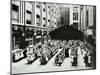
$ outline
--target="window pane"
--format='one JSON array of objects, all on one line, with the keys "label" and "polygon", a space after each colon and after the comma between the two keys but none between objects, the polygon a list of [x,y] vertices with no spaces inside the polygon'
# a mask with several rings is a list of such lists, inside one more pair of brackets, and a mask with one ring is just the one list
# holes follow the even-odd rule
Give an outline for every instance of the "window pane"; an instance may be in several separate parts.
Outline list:
[{"label": "window pane", "polygon": [[27,20],[26,23],[28,24],[32,24],[30,23],[32,22]]},{"label": "window pane", "polygon": [[37,26],[40,26],[40,16],[38,15],[36,15],[36,22]]},{"label": "window pane", "polygon": [[39,8],[40,8],[40,3],[37,3],[36,7]]},{"label": "window pane", "polygon": [[73,20],[78,20],[78,13],[73,13]]},{"label": "window pane", "polygon": [[13,4],[12,5],[12,10],[19,12],[18,11],[18,6]]},{"label": "window pane", "polygon": [[26,22],[27,24],[31,24],[32,19],[31,18],[32,14],[31,16],[31,11],[27,10],[26,11]]},{"label": "window pane", "polygon": [[12,18],[12,22],[18,23],[19,11],[19,7],[16,5],[12,4],[12,12],[11,16]]}]

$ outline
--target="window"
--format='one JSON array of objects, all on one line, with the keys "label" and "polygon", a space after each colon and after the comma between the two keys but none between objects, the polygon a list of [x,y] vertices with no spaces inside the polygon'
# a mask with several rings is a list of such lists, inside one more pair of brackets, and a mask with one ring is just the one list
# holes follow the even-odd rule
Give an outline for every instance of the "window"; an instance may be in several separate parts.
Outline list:
[{"label": "window", "polygon": [[16,22],[17,23],[18,23],[19,13],[19,7],[16,5],[12,4],[12,21]]},{"label": "window", "polygon": [[46,23],[46,18],[45,17],[43,18],[44,22],[43,27],[47,26],[45,25]]},{"label": "window", "polygon": [[37,26],[40,26],[40,15],[36,15],[36,22]]},{"label": "window", "polygon": [[26,23],[28,24],[32,24],[30,23],[32,22],[27,20]]},{"label": "window", "polygon": [[44,20],[46,20],[45,16],[43,19]]},{"label": "window", "polygon": [[73,13],[73,20],[78,20],[78,13]]},{"label": "window", "polygon": [[73,28],[77,29],[78,31],[78,23],[73,23]]},{"label": "window", "polygon": [[44,7],[43,9],[44,13],[46,11]]},{"label": "window", "polygon": [[43,10],[45,13],[46,9],[46,3],[44,1],[43,6]]},{"label": "window", "polygon": [[25,11],[29,14],[31,14],[31,11],[27,10]]},{"label": "window", "polygon": [[37,18],[40,18],[40,15],[36,15]]},{"label": "window", "polygon": [[45,5],[47,3],[44,2],[43,4]]},{"label": "window", "polygon": [[26,10],[26,24],[31,24],[31,23],[32,18],[31,20],[32,13],[30,12],[32,11]]},{"label": "window", "polygon": [[50,20],[47,21],[50,22]]},{"label": "window", "polygon": [[38,8],[40,8],[40,3],[39,3],[35,6]]},{"label": "window", "polygon": [[47,7],[50,8],[50,6]]},{"label": "window", "polygon": [[43,26],[44,27],[46,27],[45,23]]}]

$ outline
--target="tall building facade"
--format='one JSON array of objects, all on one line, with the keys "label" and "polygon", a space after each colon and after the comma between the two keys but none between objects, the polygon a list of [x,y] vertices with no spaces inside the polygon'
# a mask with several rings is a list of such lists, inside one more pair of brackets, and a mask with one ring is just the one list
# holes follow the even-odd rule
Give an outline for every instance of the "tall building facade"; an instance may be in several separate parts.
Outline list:
[{"label": "tall building facade", "polygon": [[89,5],[83,6],[84,5],[80,6],[80,10],[81,14],[80,17],[81,15],[81,25],[80,23],[81,27],[80,28],[81,30],[84,34],[84,38],[90,43],[94,46],[96,45],[96,6],[87,6]]},{"label": "tall building facade", "polygon": [[76,29],[80,30],[80,5],[73,5],[73,7],[72,12],[73,10],[72,15],[72,27],[76,28]]},{"label": "tall building facade", "polygon": [[87,31],[89,35],[93,35],[92,32],[91,28],[92,26],[96,26],[96,7],[95,6],[83,5],[72,5],[66,4],[68,5],[61,5],[59,6],[60,8],[61,13],[60,11],[61,17],[61,25],[64,24],[72,26],[72,27],[77,29],[78,30],[83,31],[81,32],[86,32],[87,34]]},{"label": "tall building facade", "polygon": [[62,5],[60,6],[61,16],[61,24],[64,24],[69,25],[79,30],[80,28],[80,6],[78,5],[72,5],[66,4],[68,5]]},{"label": "tall building facade", "polygon": [[20,48],[23,49],[28,46],[30,45],[34,45],[38,43],[43,43],[49,40],[50,39],[49,37],[49,33],[52,29],[57,28],[57,25],[59,20],[60,14],[59,16],[60,12],[59,7],[58,8],[57,4],[47,3],[35,2],[17,1],[12,1],[11,4],[12,2],[11,8],[12,6],[11,11],[11,25],[12,23],[11,27],[12,31],[11,30],[12,34],[12,50]]},{"label": "tall building facade", "polygon": [[80,11],[81,13],[80,17],[81,15],[81,31],[85,32],[89,35],[93,35],[93,31],[91,30],[92,28],[90,27],[96,26],[96,7],[94,6],[80,6]]}]

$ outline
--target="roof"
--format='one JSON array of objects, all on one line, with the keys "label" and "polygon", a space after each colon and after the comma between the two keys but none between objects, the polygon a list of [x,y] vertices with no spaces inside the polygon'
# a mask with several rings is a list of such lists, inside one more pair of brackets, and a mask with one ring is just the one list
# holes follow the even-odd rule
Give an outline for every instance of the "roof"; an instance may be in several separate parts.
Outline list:
[{"label": "roof", "polygon": [[82,39],[83,37],[83,33],[80,31],[76,29],[75,29],[72,27],[68,25],[64,25],[50,32],[51,39],[65,40],[69,40],[73,39],[74,40]]}]

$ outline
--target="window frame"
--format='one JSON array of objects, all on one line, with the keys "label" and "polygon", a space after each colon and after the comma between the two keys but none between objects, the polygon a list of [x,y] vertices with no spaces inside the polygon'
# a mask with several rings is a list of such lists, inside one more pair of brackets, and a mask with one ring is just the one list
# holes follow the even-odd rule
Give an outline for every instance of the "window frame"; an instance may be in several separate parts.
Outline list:
[{"label": "window frame", "polygon": [[73,15],[73,20],[78,20],[78,14],[79,16],[78,12],[74,12]]},{"label": "window frame", "polygon": [[[12,3],[12,13],[11,13],[11,19],[12,19],[12,21],[14,21],[14,22],[16,21],[18,23],[19,22],[19,6],[15,4]],[[15,15],[15,14],[13,14],[13,13],[17,13],[17,18],[14,18],[13,15]],[[15,7],[17,7],[17,10],[14,10]],[[16,6],[14,7],[14,6]],[[15,20],[15,21],[14,20]]]},{"label": "window frame", "polygon": [[[29,15],[30,15],[30,19],[27,19],[26,17],[26,24],[31,24],[30,25],[32,24],[32,12],[30,10],[26,10],[26,14]],[[27,22],[28,22],[29,23],[27,23]]]}]

